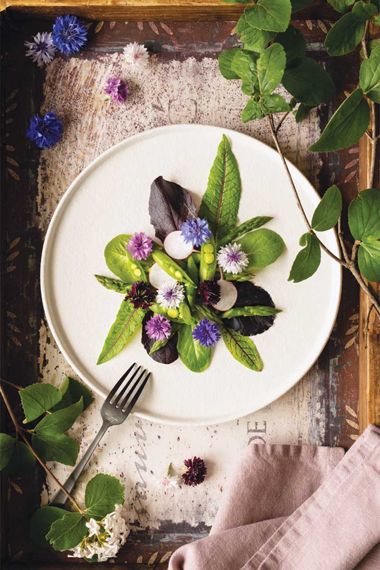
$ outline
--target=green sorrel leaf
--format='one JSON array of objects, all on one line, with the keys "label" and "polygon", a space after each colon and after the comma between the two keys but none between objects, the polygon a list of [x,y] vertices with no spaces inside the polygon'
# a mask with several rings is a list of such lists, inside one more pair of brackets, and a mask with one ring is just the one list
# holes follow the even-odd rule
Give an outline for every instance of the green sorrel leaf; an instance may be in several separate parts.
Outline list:
[{"label": "green sorrel leaf", "polygon": [[188,325],[183,325],[178,328],[178,336],[177,349],[181,360],[187,368],[194,372],[202,372],[208,367],[211,361],[211,349],[203,346],[196,340],[192,336],[192,327]]},{"label": "green sorrel leaf", "polygon": [[248,255],[249,261],[249,269],[257,269],[265,267],[275,261],[285,249],[285,244],[281,236],[272,230],[262,228],[247,234],[238,241],[241,245],[244,252]]},{"label": "green sorrel leaf", "polygon": [[364,277],[370,281],[380,282],[380,240],[368,238],[360,244],[358,252],[358,263],[360,271]]},{"label": "green sorrel leaf", "polygon": [[130,284],[123,281],[105,276],[99,275],[95,275],[95,277],[100,284],[107,289],[123,294],[126,294],[130,288]]},{"label": "green sorrel leaf", "polygon": [[46,539],[46,536],[49,531],[52,524],[57,520],[61,519],[67,512],[65,509],[53,506],[44,506],[36,511],[31,517],[30,526],[30,535],[34,543],[38,546],[44,548],[50,547]]},{"label": "green sorrel leaf", "polygon": [[356,89],[340,106],[333,115],[322,133],[318,141],[311,146],[310,150],[316,152],[324,152],[337,150],[349,147],[356,143],[365,132],[369,124],[370,114],[368,103],[364,98],[361,89]]},{"label": "green sorrel leaf", "polygon": [[86,520],[79,512],[66,512],[64,516],[54,521],[50,528],[49,532],[47,533],[46,538],[50,543],[54,550],[61,551],[71,549],[78,545],[88,533],[88,530],[86,526]]},{"label": "green sorrel leaf", "polygon": [[269,95],[280,83],[285,70],[286,60],[285,50],[284,50],[283,46],[278,43],[274,43],[263,51],[257,61],[257,70],[259,89],[261,95]]},{"label": "green sorrel leaf", "polygon": [[101,364],[111,359],[121,352],[129,342],[141,324],[145,313],[141,308],[135,309],[131,303],[123,300],[115,320],[110,329],[98,359],[97,364]]},{"label": "green sorrel leaf", "polygon": [[307,233],[300,238],[300,245],[304,247],[297,255],[293,263],[288,280],[297,283],[309,278],[316,272],[320,264],[321,258],[321,254],[320,245],[316,237],[313,234]]},{"label": "green sorrel leaf", "polygon": [[380,190],[376,189],[367,189],[358,193],[358,196],[350,203],[348,211],[348,220],[351,233],[356,240],[366,240],[367,238],[380,239]]},{"label": "green sorrel leaf", "polygon": [[376,103],[380,104],[380,45],[374,49],[372,49],[369,58],[364,60],[361,64],[360,69],[360,73],[359,84],[364,93],[366,93],[369,98]]},{"label": "green sorrel leaf", "polygon": [[105,260],[108,267],[113,273],[123,281],[127,283],[132,283],[136,281],[145,281],[146,277],[145,272],[141,264],[131,256],[127,249],[128,242],[131,236],[128,234],[120,234],[111,240],[107,245],[104,252]]},{"label": "green sorrel leaf", "polygon": [[50,384],[39,383],[35,383],[19,391],[21,401],[25,416],[25,422],[29,422],[35,420],[58,403],[62,398],[61,392],[56,388]]},{"label": "green sorrel leaf", "polygon": [[334,85],[330,76],[315,60],[307,57],[302,57],[294,60],[287,68],[284,74],[282,83],[289,93],[298,101],[308,106],[315,106],[330,99],[334,92]]},{"label": "green sorrel leaf", "polygon": [[200,217],[205,217],[208,221],[216,242],[222,233],[226,233],[236,225],[241,193],[241,184],[239,171],[237,162],[227,138],[224,134],[222,140],[219,145],[217,154],[210,172],[207,189],[203,196],[199,212]]},{"label": "green sorrel leaf", "polygon": [[246,10],[245,13],[247,20],[251,26],[265,31],[282,32],[286,30],[289,24],[291,12],[291,5],[290,0],[258,0],[255,6]]},{"label": "green sorrel leaf", "polygon": [[261,306],[257,306],[235,307],[227,311],[222,314],[222,318],[226,319],[235,317],[252,316],[269,316],[274,315],[280,312],[280,310],[273,307],[267,306]]},{"label": "green sorrel leaf", "polygon": [[335,185],[334,185],[327,189],[316,209],[313,215],[311,225],[315,231],[325,231],[334,227],[338,221],[342,210],[342,196],[339,188]]},{"label": "green sorrel leaf", "polygon": [[102,518],[115,509],[115,505],[123,505],[124,501],[124,489],[119,480],[115,477],[105,474],[98,474],[89,481],[86,487],[85,494],[85,503],[88,516],[93,517],[98,517]]},{"label": "green sorrel leaf", "polygon": [[233,330],[222,328],[222,336],[227,348],[233,357],[239,362],[250,369],[258,372],[263,370],[264,365],[256,346],[251,338],[242,335]]}]

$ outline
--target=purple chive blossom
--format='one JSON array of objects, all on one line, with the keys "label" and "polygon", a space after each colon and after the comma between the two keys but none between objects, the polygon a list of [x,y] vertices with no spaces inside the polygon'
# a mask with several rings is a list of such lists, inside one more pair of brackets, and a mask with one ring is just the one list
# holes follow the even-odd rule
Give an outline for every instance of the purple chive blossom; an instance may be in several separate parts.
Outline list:
[{"label": "purple chive blossom", "polygon": [[59,51],[65,55],[70,55],[79,51],[83,47],[87,40],[87,28],[75,15],[64,15],[56,17],[53,27],[52,35],[54,44]]},{"label": "purple chive blossom", "polygon": [[153,245],[152,239],[142,232],[140,232],[133,235],[128,243],[127,248],[129,252],[133,258],[140,261],[145,260],[148,258],[152,251]]},{"label": "purple chive blossom", "polygon": [[29,41],[24,42],[25,47],[27,48],[26,52],[26,56],[32,58],[32,61],[36,63],[39,68],[46,64],[50,63],[53,59],[55,55],[56,50],[52,38],[52,34],[47,32],[41,32],[33,36],[33,41],[29,42]]},{"label": "purple chive blossom", "polygon": [[221,248],[220,249],[217,257],[219,265],[221,269],[229,273],[236,274],[240,273],[248,266],[249,262],[247,254],[241,249],[241,245],[236,243],[230,243]]},{"label": "purple chive blossom", "polygon": [[63,131],[62,123],[54,112],[49,112],[42,116],[37,114],[32,117],[30,121],[29,126],[26,132],[26,135],[28,139],[35,143],[38,148],[43,149],[49,148],[53,146],[61,139]]},{"label": "purple chive blossom", "polygon": [[115,76],[113,76],[108,78],[105,88],[105,92],[109,95],[112,100],[118,103],[124,103],[127,98],[129,93],[129,89],[127,83],[120,78]]},{"label": "purple chive blossom", "polygon": [[155,341],[159,341],[164,340],[169,338],[171,333],[171,324],[169,320],[165,317],[159,314],[156,314],[147,321],[145,328],[147,334],[149,338]]},{"label": "purple chive blossom", "polygon": [[180,227],[181,232],[184,239],[187,243],[192,243],[194,247],[199,247],[208,240],[211,236],[211,232],[209,228],[207,220],[197,217],[187,219]]},{"label": "purple chive blossom", "polygon": [[207,347],[211,347],[215,345],[221,336],[219,329],[215,323],[207,319],[202,319],[194,329],[192,333],[193,338],[199,342],[203,346]]},{"label": "purple chive blossom", "polygon": [[178,308],[180,304],[184,298],[184,292],[183,285],[177,282],[173,284],[171,283],[166,283],[161,287],[159,289],[157,293],[157,301],[163,308],[168,309],[173,309]]}]

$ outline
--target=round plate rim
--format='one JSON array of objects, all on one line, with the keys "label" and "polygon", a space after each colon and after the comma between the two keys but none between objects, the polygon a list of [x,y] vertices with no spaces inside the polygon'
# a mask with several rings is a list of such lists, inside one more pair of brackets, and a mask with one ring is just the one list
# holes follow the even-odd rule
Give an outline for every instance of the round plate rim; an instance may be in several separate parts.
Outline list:
[{"label": "round plate rim", "polygon": [[[208,129],[217,130],[231,136],[238,136],[249,140],[253,140],[260,145],[264,146],[276,159],[280,159],[276,150],[269,145],[250,135],[232,129],[211,125],[185,123],[181,124],[166,125],[149,129],[126,138],[107,149],[86,166],[74,179],[62,195],[49,223],[45,236],[41,255],[40,274],[40,288],[43,307],[48,326],[58,347],[65,359],[74,371],[81,379],[86,384],[100,396],[105,399],[108,392],[97,383],[87,379],[78,368],[66,351],[54,325],[54,319],[50,311],[47,296],[45,278],[49,246],[52,239],[55,224],[75,188],[88,173],[106,159],[108,155],[118,151],[120,147],[133,141],[137,141],[156,134],[162,131],[197,129]],[[278,394],[275,399],[270,398],[265,404],[256,407],[240,416],[235,412],[214,418],[210,424],[210,419],[200,420],[177,420],[141,412],[133,412],[136,417],[149,421],[165,425],[188,426],[197,426],[214,425],[234,420],[256,412],[266,406],[279,399],[295,386],[312,367],[318,359],[331,334],[339,311],[342,289],[342,269],[339,265],[334,314],[331,325],[324,336],[317,355],[311,364],[306,365],[297,379],[290,382]],[[308,184],[320,201],[320,196],[314,187],[303,173],[290,161],[286,159],[287,165],[296,170],[298,175]],[[339,252],[338,240],[335,230],[328,230],[333,231],[337,250]]]}]

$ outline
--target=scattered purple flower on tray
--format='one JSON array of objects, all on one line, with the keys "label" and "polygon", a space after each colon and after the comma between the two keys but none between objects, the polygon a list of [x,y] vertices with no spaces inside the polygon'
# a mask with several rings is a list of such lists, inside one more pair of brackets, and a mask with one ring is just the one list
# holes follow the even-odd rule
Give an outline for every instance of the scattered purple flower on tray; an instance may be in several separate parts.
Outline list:
[{"label": "scattered purple flower on tray", "polygon": [[56,17],[53,27],[52,37],[54,44],[59,51],[65,55],[70,55],[79,51],[85,44],[87,40],[87,28],[75,15],[64,15]]},{"label": "scattered purple flower on tray", "polygon": [[177,309],[184,298],[184,292],[183,285],[177,282],[175,284],[167,283],[158,289],[157,296],[157,301],[163,308],[168,309]]},{"label": "scattered purple flower on tray", "polygon": [[183,237],[186,242],[191,242],[195,247],[199,247],[208,240],[211,236],[211,232],[209,228],[207,220],[197,217],[187,219],[181,226],[180,229]]},{"label": "scattered purple flower on tray", "polygon": [[128,242],[127,249],[134,259],[141,261],[147,259],[151,253],[153,247],[153,243],[152,239],[142,232],[138,233],[135,233]]},{"label": "scattered purple flower on tray", "polygon": [[156,314],[147,321],[145,328],[147,334],[149,338],[153,340],[158,341],[164,340],[169,338],[171,333],[171,324],[169,320],[165,317],[159,314]]},{"label": "scattered purple flower on tray", "polygon": [[195,327],[192,333],[193,338],[199,342],[202,346],[207,347],[212,347],[217,343],[221,336],[221,334],[216,324],[208,319],[202,319]]},{"label": "scattered purple flower on tray", "polygon": [[184,461],[184,464],[187,468],[186,472],[182,474],[182,479],[184,483],[189,486],[196,486],[202,483],[205,479],[207,473],[207,469],[205,463],[201,458],[194,456],[191,460],[191,458]]},{"label": "scattered purple flower on tray", "polygon": [[221,290],[220,286],[216,280],[205,280],[200,283],[197,289],[198,294],[202,300],[206,305],[214,305],[220,300],[220,296]]},{"label": "scattered purple flower on tray", "polygon": [[132,284],[131,288],[127,294],[125,298],[128,301],[136,308],[148,309],[155,300],[155,291],[152,286],[147,283],[140,281]]},{"label": "scattered purple flower on tray", "polygon": [[229,273],[236,274],[240,273],[248,266],[249,262],[247,254],[241,249],[241,245],[237,243],[230,243],[220,248],[219,252],[217,257],[219,265],[223,270]]},{"label": "scattered purple flower on tray", "polygon": [[25,47],[27,48],[26,53],[26,57],[31,57],[33,62],[34,62],[40,67],[51,62],[54,58],[56,50],[53,41],[51,33],[45,32],[41,32],[33,36],[33,41],[29,42],[29,41],[24,42]]},{"label": "scattered purple flower on tray", "polygon": [[61,139],[63,131],[62,123],[54,112],[49,112],[42,116],[37,114],[32,117],[28,128],[26,132],[26,135],[28,139],[35,143],[38,148],[43,149],[49,148],[53,146]]},{"label": "scattered purple flower on tray", "polygon": [[149,59],[149,54],[147,50],[144,45],[134,42],[126,45],[123,50],[124,56],[126,62],[133,65],[137,67],[140,66],[144,66],[148,63]]},{"label": "scattered purple flower on tray", "polygon": [[129,93],[129,89],[127,83],[117,76],[113,76],[108,78],[105,89],[105,91],[110,97],[114,101],[118,103],[124,103],[127,98]]}]

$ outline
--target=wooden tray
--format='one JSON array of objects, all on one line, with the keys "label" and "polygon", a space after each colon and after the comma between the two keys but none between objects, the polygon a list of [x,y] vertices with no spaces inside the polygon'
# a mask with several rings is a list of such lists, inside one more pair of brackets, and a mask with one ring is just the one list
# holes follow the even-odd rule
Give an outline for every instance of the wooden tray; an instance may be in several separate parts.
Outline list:
[{"label": "wooden tray", "polygon": [[[43,316],[39,290],[39,265],[42,237],[35,223],[39,152],[28,153],[24,135],[25,127],[31,114],[38,109],[42,100],[42,72],[25,60],[23,43],[25,38],[46,27],[46,20],[60,13],[75,13],[91,20],[91,40],[83,55],[96,59],[106,52],[118,50],[129,41],[150,42],[159,56],[166,59],[209,56],[216,57],[222,47],[233,46],[235,40],[231,33],[242,6],[225,5],[217,0],[168,0],[161,2],[150,0],[92,0],[91,5],[83,1],[1,1],[1,54],[3,59],[1,92],[2,170],[2,319],[2,376],[22,385],[38,380],[40,357],[38,331]],[[348,275],[344,275],[343,299],[334,332],[318,362],[320,384],[324,387],[322,399],[328,426],[323,444],[349,447],[367,424],[380,422],[380,399],[376,373],[380,368],[379,330],[370,318],[368,334],[364,335],[367,304]],[[60,567],[75,569],[83,564],[53,552],[35,551],[28,543],[28,516],[39,504],[42,481],[40,474],[34,473],[27,478],[2,480],[2,545],[4,568],[53,569]],[[202,525],[195,527],[163,521],[159,530],[138,532],[131,537],[115,563],[107,566],[121,570],[128,561],[128,568],[165,568],[171,552],[181,544],[206,535],[209,529]],[[321,155],[322,166],[319,177],[320,186],[325,189],[333,179],[342,188],[346,202],[356,194],[360,180],[360,188],[366,187],[370,148],[364,138],[358,147],[329,155]],[[296,24],[306,36],[309,48],[318,60],[325,61],[325,55],[320,49],[325,34],[336,14],[324,6],[317,5],[297,16]],[[347,58],[347,66],[330,58],[327,63],[340,91],[352,89],[359,64],[354,58]],[[325,108],[320,113],[322,124],[326,122],[329,110]],[[105,566],[94,564],[93,569]]]}]

